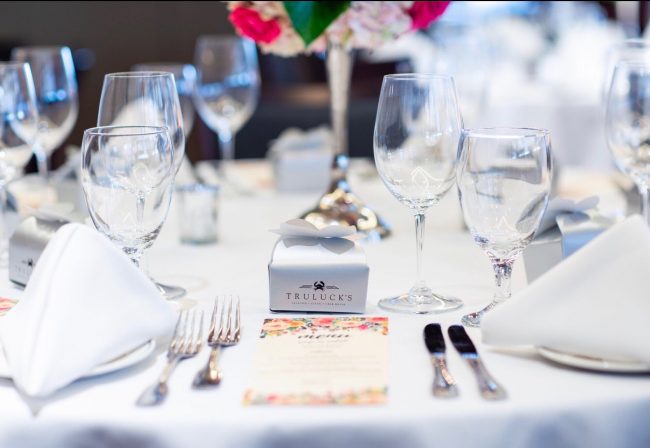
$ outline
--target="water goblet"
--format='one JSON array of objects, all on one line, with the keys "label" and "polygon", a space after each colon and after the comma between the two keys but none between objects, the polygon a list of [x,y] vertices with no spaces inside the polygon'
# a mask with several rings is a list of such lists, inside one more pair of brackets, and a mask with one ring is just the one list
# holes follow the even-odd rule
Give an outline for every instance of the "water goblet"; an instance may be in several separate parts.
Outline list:
[{"label": "water goblet", "polygon": [[483,309],[462,317],[462,323],[467,326],[478,327],[484,314],[511,296],[510,278],[514,262],[532,239],[540,223],[548,202],[552,173],[549,131],[534,129],[513,128],[463,129],[459,146],[460,153],[457,171],[457,182],[464,219],[474,240],[488,256],[492,264],[495,276],[496,288],[492,302]]},{"label": "water goblet", "polygon": [[457,309],[463,304],[460,300],[434,293],[426,284],[421,275],[421,263],[426,211],[441,200],[454,184],[458,142],[462,124],[452,77],[419,74],[385,75],[382,85],[374,132],[374,156],[379,175],[388,189],[400,202],[408,207],[415,217],[416,237],[417,273],[416,282],[409,292],[398,296],[380,300],[379,306],[387,310],[408,313],[435,313]]},{"label": "water goblet", "polygon": [[154,242],[166,218],[170,203],[173,186],[174,168],[170,137],[166,128],[147,126],[109,126],[88,129],[84,133],[82,145],[82,184],[89,212],[95,227],[125,252],[135,264],[139,267],[142,255]]}]

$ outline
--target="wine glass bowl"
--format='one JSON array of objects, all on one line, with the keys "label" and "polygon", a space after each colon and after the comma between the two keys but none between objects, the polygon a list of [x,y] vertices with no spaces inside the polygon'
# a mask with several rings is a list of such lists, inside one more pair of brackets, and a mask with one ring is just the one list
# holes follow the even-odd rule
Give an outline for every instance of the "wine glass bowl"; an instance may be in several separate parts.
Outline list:
[{"label": "wine glass bowl", "polygon": [[550,191],[552,171],[550,151],[550,136],[547,130],[516,128],[491,128],[487,129],[466,129],[462,131],[459,148],[460,152],[457,173],[457,182],[464,219],[474,240],[492,261],[497,287],[493,301],[483,310],[463,317],[463,323],[468,326],[479,326],[482,316],[499,303],[510,297],[510,279],[513,263],[533,238],[547,205]]},{"label": "wine glass bowl", "polygon": [[175,174],[178,170],[183,160],[185,149],[185,140],[183,128],[183,120],[180,103],[173,74],[166,72],[125,72],[107,74],[104,79],[98,114],[97,126],[149,126],[166,127],[170,135],[173,151]]},{"label": "wine glass bowl", "polygon": [[249,39],[232,36],[216,36],[201,36],[197,41],[195,53],[195,65],[197,72],[197,80],[194,95],[194,102],[199,115],[208,127],[218,135],[221,144],[222,158],[227,161],[234,160],[234,136],[250,118],[258,102],[260,85],[260,80],[255,43]]},{"label": "wine glass bowl", "polygon": [[183,123],[184,134],[186,141],[192,130],[194,124],[195,112],[192,97],[196,81],[196,70],[194,66],[190,64],[176,63],[152,62],[154,63],[145,63],[137,64],[131,68],[133,72],[166,72],[171,73],[174,77],[179,98]]},{"label": "wine glass bowl", "polygon": [[48,160],[54,150],[61,146],[72,130],[78,117],[78,95],[74,64],[71,51],[68,47],[37,47],[17,47],[12,50],[12,60],[29,64],[31,69],[35,88],[35,96],[39,117],[39,131],[34,151],[37,159],[39,172],[46,179],[48,175]]},{"label": "wine glass bowl", "polygon": [[415,216],[416,230],[417,281],[408,293],[380,300],[379,306],[387,310],[410,313],[434,313],[452,310],[461,306],[462,302],[455,298],[444,297],[435,293],[426,285],[421,275],[421,253],[423,244],[425,213],[432,206],[438,203],[454,184],[458,141],[462,125],[452,77],[419,74],[385,75],[382,85],[374,133],[374,154],[377,170],[383,182],[396,199],[410,209]]},{"label": "wine glass bowl", "polygon": [[173,188],[173,152],[167,129],[163,127],[131,126],[94,127],[85,131],[82,146],[82,183],[89,212],[95,227],[115,243],[138,265],[143,252],[153,244],[166,218]]}]

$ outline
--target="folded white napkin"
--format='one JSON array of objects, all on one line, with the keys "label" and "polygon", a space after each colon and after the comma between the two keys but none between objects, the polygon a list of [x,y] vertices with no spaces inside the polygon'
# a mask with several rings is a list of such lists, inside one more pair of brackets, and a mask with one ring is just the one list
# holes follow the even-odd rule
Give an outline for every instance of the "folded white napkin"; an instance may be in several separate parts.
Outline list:
[{"label": "folded white napkin", "polygon": [[601,234],[585,247],[553,268],[521,292],[485,315],[481,323],[483,342],[495,345],[527,345],[542,346],[564,352],[613,360],[634,360],[650,364],[650,278],[650,230],[642,218],[636,214]]},{"label": "folded white napkin", "polygon": [[108,239],[89,227],[73,223],[60,228],[41,255],[20,301],[8,314],[0,319],[0,344],[3,349],[16,386],[28,395],[37,396],[47,395],[90,372],[93,368],[141,345],[151,339],[171,333],[175,322],[174,312],[162,298],[150,280],[123,254]]}]

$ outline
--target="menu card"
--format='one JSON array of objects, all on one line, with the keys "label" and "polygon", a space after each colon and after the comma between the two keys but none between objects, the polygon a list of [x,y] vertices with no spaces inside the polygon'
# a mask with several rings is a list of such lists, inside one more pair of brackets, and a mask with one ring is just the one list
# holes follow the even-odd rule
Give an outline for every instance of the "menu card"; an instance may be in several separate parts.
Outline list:
[{"label": "menu card", "polygon": [[250,405],[334,405],[383,404],[387,397],[388,361],[388,317],[315,317],[311,318],[283,318],[265,319],[253,363],[251,385],[245,392],[244,403]]}]

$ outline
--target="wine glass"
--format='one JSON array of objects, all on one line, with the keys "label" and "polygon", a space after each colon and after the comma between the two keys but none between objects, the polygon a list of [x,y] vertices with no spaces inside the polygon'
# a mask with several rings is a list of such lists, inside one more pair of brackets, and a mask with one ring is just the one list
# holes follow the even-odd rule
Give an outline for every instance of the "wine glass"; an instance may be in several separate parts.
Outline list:
[{"label": "wine glass", "polygon": [[419,74],[385,75],[382,85],[374,132],[374,156],[379,175],[390,192],[415,215],[417,275],[415,284],[408,293],[380,300],[379,306],[387,310],[410,313],[435,313],[456,309],[463,304],[460,300],[436,294],[427,286],[421,275],[421,257],[425,224],[425,213],[433,205],[438,203],[454,183],[458,141],[462,124],[452,77]]},{"label": "wine glass", "polygon": [[496,288],[493,301],[482,310],[463,316],[462,323],[467,326],[478,327],[484,314],[511,296],[510,281],[513,263],[533,238],[547,205],[551,184],[552,171],[549,133],[545,130],[518,128],[463,129],[459,146],[460,153],[457,171],[457,183],[465,221],[474,240],[489,257],[495,274]]},{"label": "wine glass", "polygon": [[[260,80],[255,43],[249,39],[232,36],[220,36],[201,36],[197,41],[195,53],[195,65],[197,72],[197,82],[193,97],[197,111],[202,119],[210,129],[217,133],[221,148],[222,160],[227,163],[234,160],[235,134],[250,118],[258,102],[260,84]],[[221,175],[226,175],[223,163]]]},{"label": "wine glass", "polygon": [[35,154],[39,173],[43,179],[48,179],[48,160],[51,155],[65,140],[73,129],[78,116],[78,95],[74,64],[71,52],[68,47],[20,47],[12,49],[12,59],[18,62],[26,63],[30,65],[34,81],[37,107],[40,121],[38,137],[33,149]]},{"label": "wine glass", "polygon": [[[183,127],[183,120],[179,98],[173,74],[165,72],[125,72],[105,75],[100,101],[97,126],[157,126],[166,127],[169,133],[173,151],[173,175],[177,173],[183,161],[185,141]],[[175,299],[183,296],[187,293],[184,288],[176,286],[163,284],[156,282],[157,286],[166,299]],[[142,258],[141,263],[143,270],[147,272],[146,258]]]},{"label": "wine glass", "polygon": [[37,136],[39,122],[33,81],[29,65],[25,63],[0,63],[0,266],[6,266],[7,262],[8,235],[5,228],[5,221],[4,210],[6,202],[6,184],[21,174],[24,167],[32,156],[32,148]]},{"label": "wine glass", "polygon": [[138,267],[142,255],[154,242],[166,218],[170,203],[174,176],[173,153],[169,133],[165,127],[142,126],[109,126],[92,128],[85,131],[82,144],[82,184],[89,212],[95,227],[123,250]]},{"label": "wine glass", "polygon": [[196,81],[196,68],[191,64],[155,62],[156,63],[143,63],[137,64],[132,67],[132,71],[139,72],[145,72],[149,71],[173,73],[179,98],[183,123],[185,142],[193,129],[195,114],[192,97]]},{"label": "wine glass", "polygon": [[645,39],[635,38],[624,40],[611,47],[607,52],[605,65],[606,69],[602,91],[602,97],[606,103],[612,82],[614,70],[617,65],[622,62],[636,62],[650,64],[650,41]]},{"label": "wine glass", "polygon": [[648,63],[638,62],[620,62],[615,68],[606,108],[606,134],[608,145],[613,155],[618,168],[632,179],[636,185],[641,197],[641,206],[640,211],[647,223],[650,218],[650,212],[648,204],[648,190],[650,179],[650,60]]},{"label": "wine glass", "polygon": [[178,170],[184,157],[185,143],[183,128],[183,118],[178,94],[173,74],[165,72],[124,72],[105,75],[98,113],[97,126],[159,126],[167,128],[172,142],[174,161],[174,175]]}]

